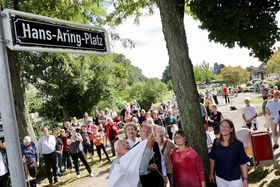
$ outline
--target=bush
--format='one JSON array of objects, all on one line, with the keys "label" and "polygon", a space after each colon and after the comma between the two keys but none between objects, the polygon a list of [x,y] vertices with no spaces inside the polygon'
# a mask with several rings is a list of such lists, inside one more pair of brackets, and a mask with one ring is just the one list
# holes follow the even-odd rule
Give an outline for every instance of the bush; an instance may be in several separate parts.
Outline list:
[{"label": "bush", "polygon": [[167,91],[167,85],[159,80],[160,79],[150,79],[145,82],[140,82],[133,85],[129,95],[130,97],[135,99],[139,102],[140,106],[146,110],[150,109],[151,104],[154,104],[158,102],[166,95]]},{"label": "bush", "polygon": [[280,82],[275,82],[274,86],[278,86],[278,89],[280,89]]},{"label": "bush", "polygon": [[247,88],[248,86],[252,86],[252,83],[251,82],[247,82],[246,84]]}]

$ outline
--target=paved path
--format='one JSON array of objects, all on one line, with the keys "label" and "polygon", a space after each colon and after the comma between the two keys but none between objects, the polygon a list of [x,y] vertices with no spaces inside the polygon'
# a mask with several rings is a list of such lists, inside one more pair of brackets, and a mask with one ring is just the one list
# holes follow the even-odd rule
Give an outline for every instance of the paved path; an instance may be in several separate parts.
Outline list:
[{"label": "paved path", "polygon": [[[236,129],[237,129],[241,128],[244,124],[244,122],[242,118],[242,109],[245,105],[244,103],[244,99],[245,97],[249,97],[253,101],[260,97],[259,96],[259,95],[255,93],[239,93],[237,97],[233,97],[232,99],[233,101],[232,106],[234,106],[238,109],[236,110],[231,110],[230,108],[231,104],[225,104],[225,101],[223,97],[220,97],[218,98],[220,103],[222,104],[218,105],[218,110],[221,111],[225,119],[226,118],[227,118],[233,121]],[[261,109],[262,103],[253,103],[257,109],[258,114],[260,114],[257,119],[257,125],[259,130],[264,130],[264,117],[263,117]]]}]

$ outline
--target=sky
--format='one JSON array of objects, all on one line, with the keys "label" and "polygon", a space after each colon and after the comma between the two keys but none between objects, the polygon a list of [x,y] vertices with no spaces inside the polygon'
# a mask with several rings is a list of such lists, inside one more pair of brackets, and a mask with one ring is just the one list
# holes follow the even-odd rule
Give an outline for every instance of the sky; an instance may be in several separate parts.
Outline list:
[{"label": "sky", "polygon": [[[112,52],[121,53],[125,55],[132,63],[135,66],[139,67],[144,75],[150,78],[162,78],[162,73],[168,64],[168,55],[164,38],[162,31],[160,16],[157,10],[154,15],[140,18],[140,24],[135,24],[131,18],[125,21],[122,25],[118,26],[116,32],[120,34],[120,37],[132,39],[136,44],[134,48],[125,48],[119,43],[114,45],[113,43]],[[192,19],[193,18],[185,14],[185,26],[190,57],[193,64],[198,65],[204,61],[209,62],[212,67],[215,62],[226,65],[247,67],[252,65],[256,67],[262,63],[257,59],[249,56],[249,49],[237,47],[230,49],[222,45],[208,40],[208,32],[205,30],[199,29],[199,22]],[[278,23],[280,23],[280,13],[277,16]],[[280,41],[276,45],[280,47]]]}]

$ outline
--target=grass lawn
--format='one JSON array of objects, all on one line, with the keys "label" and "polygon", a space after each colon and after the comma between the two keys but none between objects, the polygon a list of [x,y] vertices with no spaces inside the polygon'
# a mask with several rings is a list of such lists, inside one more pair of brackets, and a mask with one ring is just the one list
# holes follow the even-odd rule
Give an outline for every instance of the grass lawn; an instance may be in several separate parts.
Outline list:
[{"label": "grass lawn", "polygon": [[259,98],[255,98],[251,99],[251,104],[255,104],[253,105],[258,104],[262,104],[263,102],[263,98],[261,97],[257,97]]},{"label": "grass lawn", "polygon": [[[86,179],[87,178],[91,178],[88,173],[82,162],[80,162],[80,178],[79,180],[76,176],[76,172],[74,171],[68,171],[67,173],[63,173],[59,178],[59,182],[51,186],[58,187],[63,186],[67,187],[75,185],[73,183],[77,184],[77,186],[81,185],[81,187],[86,187],[82,185],[83,183],[82,181]],[[88,159],[87,160],[91,168],[94,173],[94,181],[93,186],[99,186],[96,182],[97,180],[98,182],[98,177],[100,177],[105,174],[108,173],[111,165],[107,160],[105,156],[102,151],[102,159],[103,163],[101,164],[99,163],[99,159],[97,155],[97,153],[95,150],[94,160]],[[42,180],[41,180],[39,184],[37,185],[40,187],[49,186],[48,180],[46,178]],[[115,157],[110,157],[111,162],[114,158]],[[107,151],[109,155],[109,156],[112,154]]]}]

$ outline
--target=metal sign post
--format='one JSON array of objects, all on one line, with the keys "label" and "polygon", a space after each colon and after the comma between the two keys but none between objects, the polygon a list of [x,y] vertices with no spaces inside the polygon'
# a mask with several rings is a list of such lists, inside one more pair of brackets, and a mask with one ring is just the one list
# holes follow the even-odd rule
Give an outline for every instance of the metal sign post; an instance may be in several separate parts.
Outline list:
[{"label": "metal sign post", "polygon": [[0,106],[2,119],[3,123],[4,135],[7,146],[7,150],[9,162],[10,175],[12,180],[12,186],[17,187],[25,187],[26,185],[23,167],[22,163],[21,154],[17,124],[10,78],[9,67],[7,53],[7,47],[11,50],[26,51],[53,52],[87,54],[105,55],[109,53],[109,41],[107,33],[105,29],[99,27],[61,20],[33,14],[7,9],[6,9],[1,12],[0,23],[0,99],[1,97]]},{"label": "metal sign post", "polygon": [[[9,161],[9,170],[13,187],[26,187],[23,165],[22,164],[21,151],[20,147],[18,131],[15,110],[10,78],[10,74],[8,60],[6,45],[7,41],[4,36],[4,31],[2,19],[0,19],[0,99],[1,97],[0,106],[1,114],[3,125],[4,135],[6,146],[7,153]],[[1,17],[6,15],[1,15]]]}]

